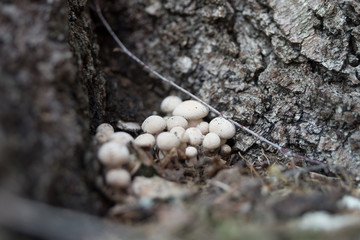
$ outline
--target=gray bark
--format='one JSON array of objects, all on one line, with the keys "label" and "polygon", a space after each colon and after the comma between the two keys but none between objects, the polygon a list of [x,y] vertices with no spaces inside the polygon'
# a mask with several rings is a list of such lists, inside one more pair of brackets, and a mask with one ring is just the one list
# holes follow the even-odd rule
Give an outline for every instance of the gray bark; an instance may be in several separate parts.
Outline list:
[{"label": "gray bark", "polygon": [[[354,1],[222,1],[128,0],[124,1],[105,1],[101,3],[105,14],[120,37],[132,51],[155,69],[191,91],[234,119],[283,146],[311,157],[346,167],[359,175],[360,147],[359,117],[360,111],[359,78],[360,36],[360,5]],[[117,119],[140,121],[159,106],[160,99],[174,91],[152,78],[126,56],[113,52],[115,44],[94,15],[91,19],[87,1],[55,1],[35,2],[27,1],[5,1],[0,4],[0,143],[1,187],[22,195],[54,204],[100,214],[108,207],[107,203],[92,187],[92,180],[96,177],[90,163],[94,160],[91,137],[95,127],[102,122],[115,123]],[[233,144],[250,161],[262,161],[261,148],[265,149],[267,153],[284,161],[283,157],[244,132],[239,131]]]},{"label": "gray bark", "polygon": [[[359,79],[359,42],[360,4],[355,1],[283,1],[279,0],[257,1],[174,1],[140,0],[138,1],[119,1],[105,5],[105,11],[116,31],[129,47],[152,67],[199,96],[224,113],[280,145],[312,158],[350,169],[359,174],[360,154],[360,140],[359,121],[360,108]],[[243,152],[250,161],[265,160],[259,149],[264,148],[269,154],[287,161],[278,153],[270,154],[273,150],[246,133],[239,130],[235,140],[235,148]],[[102,49],[109,47],[100,42]],[[136,82],[136,76],[131,76],[132,80]]]}]

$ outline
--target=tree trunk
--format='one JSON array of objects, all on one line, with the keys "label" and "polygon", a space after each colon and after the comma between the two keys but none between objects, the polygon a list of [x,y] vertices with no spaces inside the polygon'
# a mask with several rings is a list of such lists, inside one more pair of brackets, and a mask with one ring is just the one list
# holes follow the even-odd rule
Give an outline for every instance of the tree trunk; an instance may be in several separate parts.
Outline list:
[{"label": "tree trunk", "polygon": [[[360,129],[359,61],[360,53],[360,4],[355,1],[343,1],[219,0],[197,1],[123,0],[101,2],[105,15],[127,47],[152,67],[244,125],[287,148],[316,159],[345,167],[360,177]],[[96,175],[91,163],[95,159],[92,148],[92,135],[96,126],[103,122],[115,124],[118,119],[140,121],[159,106],[160,99],[171,93],[180,94],[150,76],[126,56],[112,50],[117,47],[97,18],[89,8],[87,1],[49,1],[37,2],[26,1],[6,1],[0,4],[0,143],[1,187],[16,193],[54,204],[99,214],[104,212],[109,205],[91,186]],[[249,161],[264,161],[263,148],[267,155],[287,161],[284,157],[265,144],[239,130],[233,144]]]},{"label": "tree trunk", "polygon": [[[203,99],[222,112],[267,138],[299,153],[318,160],[344,167],[359,175],[360,171],[360,133],[359,129],[360,117],[359,73],[360,39],[360,4],[355,1],[285,1],[279,0],[235,1],[190,1],[128,0],[103,4],[104,11],[115,31],[131,50],[156,70]],[[124,68],[131,70],[126,73],[133,85],[139,86],[147,78],[139,73],[137,67],[128,64],[126,57],[110,53],[115,44],[110,42],[108,34],[99,29],[98,33],[106,36],[101,36],[100,47],[102,62],[114,70]],[[265,161],[265,156],[261,154],[261,148],[272,156],[284,160],[283,156],[243,131],[238,131],[234,145],[251,161]],[[156,91],[164,95],[171,93],[180,94],[174,90],[164,87],[165,91],[155,86],[160,80],[151,79],[146,82],[148,86],[147,91]]]}]

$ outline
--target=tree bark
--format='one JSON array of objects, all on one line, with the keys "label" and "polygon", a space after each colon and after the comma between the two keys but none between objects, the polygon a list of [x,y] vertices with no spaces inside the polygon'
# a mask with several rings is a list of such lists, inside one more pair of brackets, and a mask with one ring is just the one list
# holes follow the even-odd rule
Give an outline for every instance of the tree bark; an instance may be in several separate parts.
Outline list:
[{"label": "tree bark", "polygon": [[[360,4],[355,1],[313,1],[247,0],[239,1],[212,0],[204,1],[116,0],[100,2],[105,14],[118,35],[133,52],[155,69],[205,100],[227,115],[283,146],[310,157],[345,167],[359,176],[360,150],[359,116],[360,112],[359,77],[360,35]],[[1,187],[18,194],[54,204],[100,214],[108,207],[108,202],[94,191],[92,182],[96,177],[96,171],[91,166],[95,158],[92,152],[92,135],[96,126],[103,122],[116,123],[117,119],[139,121],[158,108],[161,99],[170,93],[179,94],[150,76],[127,57],[113,50],[116,46],[95,15],[91,16],[87,1],[54,1],[36,2],[27,1],[5,1],[0,4],[0,149]],[[265,160],[260,150],[264,148],[267,154],[285,161],[282,155],[239,130],[233,144],[250,161]]]},{"label": "tree bark", "polygon": [[[284,1],[280,0],[230,1],[174,1],[144,0],[132,1],[128,0],[102,4],[105,12],[115,30],[126,45],[152,67],[205,100],[219,110],[269,139],[306,156],[343,167],[359,176],[360,152],[360,137],[359,124],[360,116],[359,71],[360,41],[359,28],[360,4],[355,1]],[[276,158],[283,156],[248,134],[238,130],[234,145],[239,150],[251,161],[265,160],[260,149],[265,149],[268,154]],[[102,61],[114,68],[120,63],[110,54],[103,56]],[[99,41],[101,50],[114,48],[115,44]],[[128,76],[136,84],[138,76],[131,72]],[[179,93],[166,89],[158,91],[164,96],[170,92]]]}]

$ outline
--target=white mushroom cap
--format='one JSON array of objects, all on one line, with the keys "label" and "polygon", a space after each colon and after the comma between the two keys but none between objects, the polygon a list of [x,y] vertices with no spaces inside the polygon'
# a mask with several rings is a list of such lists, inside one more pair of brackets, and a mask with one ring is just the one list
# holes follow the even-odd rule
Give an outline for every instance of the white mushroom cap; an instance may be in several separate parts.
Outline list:
[{"label": "white mushroom cap", "polygon": [[170,130],[175,127],[184,127],[182,128],[186,129],[188,125],[188,121],[184,118],[180,116],[174,116],[170,117],[167,121],[167,129]]},{"label": "white mushroom cap", "polygon": [[220,147],[221,140],[219,136],[215,133],[208,133],[204,138],[203,143],[203,147],[210,150],[214,150]]},{"label": "white mushroom cap", "polygon": [[201,144],[203,139],[203,136],[201,132],[198,128],[192,127],[187,129],[186,130],[184,134],[183,140],[193,146],[197,146]]},{"label": "white mushroom cap", "polygon": [[115,132],[107,131],[99,131],[101,132],[97,132],[95,136],[96,139],[98,143],[102,144],[110,140],[110,136]]},{"label": "white mushroom cap", "polygon": [[97,134],[99,132],[112,132],[112,133],[114,132],[114,128],[108,123],[103,123],[99,125],[96,130]]},{"label": "white mushroom cap", "polygon": [[185,150],[185,155],[189,158],[193,158],[197,156],[198,152],[196,148],[192,146],[188,146]]},{"label": "white mushroom cap", "polygon": [[209,132],[212,132],[218,134],[219,137],[223,139],[229,139],[233,137],[234,137],[236,130],[234,125],[229,121],[222,117],[217,117],[210,121],[209,126]]},{"label": "white mushroom cap", "polygon": [[129,172],[123,169],[112,169],[107,172],[105,177],[106,181],[107,184],[114,187],[123,188],[128,186],[129,184],[130,186],[131,178]]},{"label": "white mushroom cap", "polygon": [[166,127],[166,121],[160,116],[156,115],[152,115],[150,116],[144,120],[141,127],[144,132],[152,134],[157,134],[163,131]]},{"label": "white mushroom cap", "polygon": [[179,138],[174,134],[169,132],[161,132],[157,137],[156,142],[157,146],[160,150],[167,151],[171,150],[172,148],[177,147],[179,146],[180,142]]},{"label": "white mushroom cap", "polygon": [[101,146],[98,152],[98,155],[99,161],[105,165],[110,167],[117,166],[127,163],[129,159],[130,155],[128,148],[124,145],[120,144],[121,143],[111,141],[106,143]]},{"label": "white mushroom cap", "polygon": [[209,124],[210,123],[206,122],[203,121],[199,123],[196,127],[201,131],[203,135],[206,135],[209,131]]},{"label": "white mushroom cap", "polygon": [[171,133],[172,133],[180,139],[180,141],[182,141],[184,136],[185,130],[183,127],[175,127],[171,129],[170,132]]},{"label": "white mushroom cap", "polygon": [[134,144],[138,145],[136,146],[152,148],[155,144],[156,141],[154,136],[148,133],[147,133],[139,135],[134,141]]},{"label": "white mushroom cap", "polygon": [[181,103],[182,103],[182,99],[176,96],[169,96],[162,100],[161,107],[160,107],[162,112],[168,113],[172,113],[175,108]]},{"label": "white mushroom cap", "polygon": [[231,152],[231,147],[229,145],[225,144],[223,144],[222,146],[221,144],[220,153],[221,155],[225,156],[230,154]]},{"label": "white mushroom cap", "polygon": [[174,110],[172,114],[176,116],[181,116],[188,120],[194,120],[204,118],[209,113],[209,109],[201,103],[197,101],[193,100],[188,100],[179,104]]},{"label": "white mushroom cap", "polygon": [[126,132],[125,132],[119,131],[121,132],[116,132],[110,135],[109,138],[110,141],[114,141],[119,143],[123,145],[127,145],[126,144],[132,141],[134,141],[134,139],[131,135]]}]

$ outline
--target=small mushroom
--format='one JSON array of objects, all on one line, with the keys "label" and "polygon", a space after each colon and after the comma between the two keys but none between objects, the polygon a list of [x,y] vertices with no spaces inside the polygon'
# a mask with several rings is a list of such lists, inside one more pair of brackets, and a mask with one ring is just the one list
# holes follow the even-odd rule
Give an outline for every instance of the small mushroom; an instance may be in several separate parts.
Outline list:
[{"label": "small mushroom", "polygon": [[167,128],[169,131],[173,128],[176,127],[181,127],[185,129],[188,127],[188,121],[184,118],[180,116],[174,116],[170,117],[167,121]]},{"label": "small mushroom", "polygon": [[197,101],[193,100],[188,100],[179,104],[174,110],[172,114],[175,116],[181,116],[188,120],[197,120],[206,117],[209,112],[209,109],[201,103]]},{"label": "small mushroom", "polygon": [[187,146],[185,150],[185,154],[188,159],[187,164],[189,166],[194,166],[196,162],[197,159],[196,159],[198,152],[196,148],[192,146]]},{"label": "small mushroom", "polygon": [[130,185],[131,179],[129,172],[124,169],[112,169],[107,172],[105,178],[108,185],[119,188],[124,188]]},{"label": "small mushroom", "polygon": [[209,132],[204,138],[203,143],[202,143],[204,148],[208,150],[212,151],[220,147],[221,140],[219,136],[215,133]]},{"label": "small mushroom", "polygon": [[135,140],[134,139],[130,134],[129,134],[125,132],[119,131],[121,132],[116,132],[111,135],[110,134],[109,140],[112,141],[117,142],[123,145],[125,145],[130,142]]},{"label": "small mushroom", "polygon": [[229,121],[222,117],[217,117],[210,121],[209,126],[209,132],[212,132],[217,134],[220,138],[225,139],[229,139],[233,137],[234,137],[236,130],[234,125]]},{"label": "small mushroom", "polygon": [[101,163],[109,167],[120,166],[128,162],[129,160],[130,154],[128,149],[126,146],[119,143],[117,142],[111,141],[102,145],[99,149],[98,154],[98,158]]},{"label": "small mushroom", "polygon": [[232,149],[231,148],[228,144],[225,144],[221,145],[220,149],[220,153],[222,156],[226,156],[230,154]]},{"label": "small mushroom", "polygon": [[179,138],[179,140],[183,142],[183,141],[185,130],[183,127],[175,127],[171,129],[170,132],[171,133],[172,133]]},{"label": "small mushroom", "polygon": [[114,128],[108,123],[103,123],[99,125],[96,130],[97,134],[99,132],[112,132],[112,133],[114,132]]},{"label": "small mushroom", "polygon": [[148,148],[152,148],[155,144],[156,141],[154,136],[148,133],[147,133],[139,135],[134,141],[134,145],[135,144],[140,147]]},{"label": "small mushroom", "polygon": [[169,96],[164,99],[163,100],[160,107],[162,112],[167,113],[172,113],[175,108],[181,103],[182,103],[182,99],[176,96]]},{"label": "small mushroom", "polygon": [[159,133],[163,131],[166,127],[166,121],[160,116],[156,115],[152,115],[150,116],[144,120],[141,127],[145,133],[149,133],[154,135]]},{"label": "small mushroom", "polygon": [[98,143],[102,144],[110,140],[110,136],[114,133],[109,131],[105,131],[103,132],[97,132],[95,136],[96,139]]},{"label": "small mushroom", "polygon": [[159,134],[156,139],[156,144],[159,149],[163,151],[170,151],[171,149],[179,146],[180,142],[179,138],[174,134],[169,132],[163,132]]},{"label": "small mushroom", "polygon": [[195,126],[201,131],[203,135],[206,135],[209,131],[209,123],[204,121],[201,122],[197,125]]},{"label": "small mushroom", "polygon": [[183,138],[184,142],[188,142],[189,144],[193,146],[197,146],[201,144],[203,140],[203,136],[201,132],[198,128],[192,127],[187,129],[186,130]]},{"label": "small mushroom", "polygon": [[110,140],[110,136],[114,133],[114,128],[109,124],[107,123],[103,123],[99,125],[96,130],[96,134],[95,137],[98,143],[102,144]]}]

